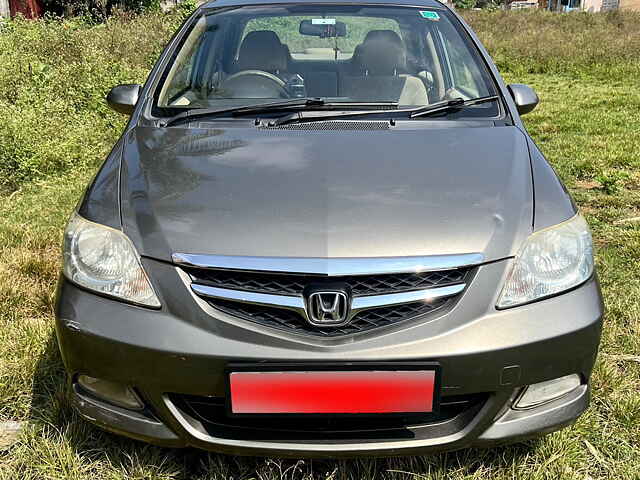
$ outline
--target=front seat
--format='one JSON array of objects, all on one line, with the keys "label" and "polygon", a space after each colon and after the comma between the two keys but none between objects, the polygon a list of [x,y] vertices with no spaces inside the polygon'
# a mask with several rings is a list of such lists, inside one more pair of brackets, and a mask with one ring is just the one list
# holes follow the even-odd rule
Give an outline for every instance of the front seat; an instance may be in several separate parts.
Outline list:
[{"label": "front seat", "polygon": [[355,47],[351,62],[351,69],[354,74],[358,74],[363,72],[365,68],[364,62],[362,57],[363,49],[363,45],[368,44],[373,45],[377,43],[396,46],[396,47],[404,52],[405,48],[402,40],[398,34],[391,30],[370,30],[366,35],[362,43]]},{"label": "front seat", "polygon": [[248,33],[241,43],[235,67],[236,72],[247,70],[260,70],[272,73],[278,75],[282,72],[286,72],[288,67],[289,55],[288,48],[282,43],[275,32],[268,30],[259,30]]},{"label": "front seat", "polygon": [[353,59],[355,71],[349,76],[343,77],[340,88],[340,95],[363,101],[396,101],[401,105],[424,105],[429,103],[427,91],[423,82],[417,77],[407,74],[406,50],[402,41],[398,34],[390,30],[372,30],[367,35],[363,43],[358,46]]},{"label": "front seat", "polygon": [[287,73],[290,56],[288,48],[282,43],[275,32],[267,30],[259,30],[248,33],[241,43],[236,61],[231,69],[233,73],[225,79],[219,92],[224,96],[230,98],[288,98],[290,94],[287,88],[287,82],[291,76]]}]

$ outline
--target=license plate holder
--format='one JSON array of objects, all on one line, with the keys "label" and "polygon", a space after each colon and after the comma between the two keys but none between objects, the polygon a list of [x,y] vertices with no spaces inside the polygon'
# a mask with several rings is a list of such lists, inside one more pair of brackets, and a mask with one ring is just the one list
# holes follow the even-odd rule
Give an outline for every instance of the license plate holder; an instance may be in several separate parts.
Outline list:
[{"label": "license plate holder", "polygon": [[424,414],[435,414],[439,411],[441,371],[439,364],[431,362],[379,363],[343,363],[301,364],[285,363],[229,364],[226,373],[226,405],[228,415],[236,417],[281,416],[317,417],[322,416],[390,416]]}]

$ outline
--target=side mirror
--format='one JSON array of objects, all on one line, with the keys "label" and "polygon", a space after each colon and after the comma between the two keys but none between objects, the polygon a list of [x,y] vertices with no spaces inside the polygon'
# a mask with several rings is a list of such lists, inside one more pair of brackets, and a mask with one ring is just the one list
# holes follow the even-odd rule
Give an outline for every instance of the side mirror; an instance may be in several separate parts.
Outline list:
[{"label": "side mirror", "polygon": [[539,98],[534,90],[529,86],[522,84],[509,84],[508,88],[513,98],[520,116],[530,112],[535,109],[539,102]]},{"label": "side mirror", "polygon": [[110,107],[117,112],[128,115],[132,114],[139,97],[141,86],[137,84],[124,84],[113,87],[106,97],[106,101]]}]

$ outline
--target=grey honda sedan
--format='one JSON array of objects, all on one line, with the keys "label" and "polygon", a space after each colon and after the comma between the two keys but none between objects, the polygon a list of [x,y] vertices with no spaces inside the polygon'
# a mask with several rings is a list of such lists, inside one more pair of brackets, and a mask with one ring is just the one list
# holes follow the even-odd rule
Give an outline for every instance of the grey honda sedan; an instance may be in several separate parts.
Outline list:
[{"label": "grey honda sedan", "polygon": [[560,180],[524,128],[520,116],[536,107],[539,97],[525,84],[505,85],[478,38],[455,12],[436,0],[216,0],[199,7],[168,44],[144,85],[118,85],[106,97],[112,108],[130,116],[127,126],[74,211],[64,233],[64,264],[57,295],[57,337],[69,378],[71,401],[84,418],[112,432],[164,446],[190,446],[233,454],[288,456],[408,455],[517,441],[553,431],[574,422],[589,404],[589,382],[599,343],[603,312],[589,229]]}]

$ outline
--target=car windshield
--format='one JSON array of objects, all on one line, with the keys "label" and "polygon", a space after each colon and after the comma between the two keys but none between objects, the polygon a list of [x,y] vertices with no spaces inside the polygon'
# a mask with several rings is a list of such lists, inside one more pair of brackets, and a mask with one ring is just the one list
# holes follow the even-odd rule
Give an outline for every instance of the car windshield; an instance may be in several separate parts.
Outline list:
[{"label": "car windshield", "polygon": [[[494,83],[477,49],[454,16],[445,9],[426,9],[392,6],[293,4],[291,5],[253,6],[207,10],[195,20],[171,58],[155,91],[154,111],[160,115],[174,115],[187,109],[206,108],[231,108],[306,97],[321,98],[328,103],[392,103],[400,107],[419,107],[454,99],[468,100],[497,94]],[[465,108],[470,116],[496,116],[499,110],[497,102],[487,102]]]}]

